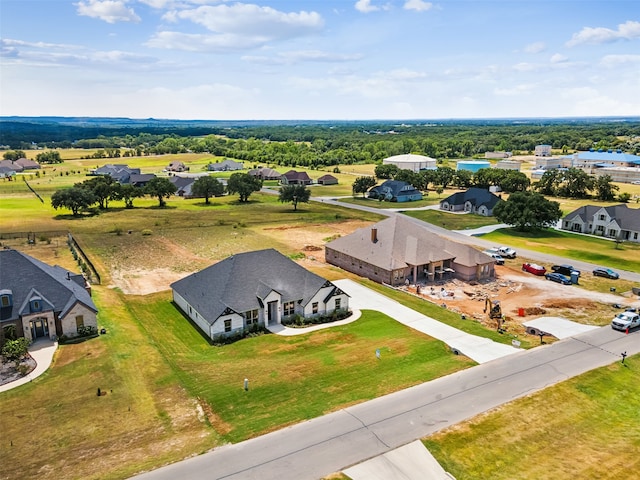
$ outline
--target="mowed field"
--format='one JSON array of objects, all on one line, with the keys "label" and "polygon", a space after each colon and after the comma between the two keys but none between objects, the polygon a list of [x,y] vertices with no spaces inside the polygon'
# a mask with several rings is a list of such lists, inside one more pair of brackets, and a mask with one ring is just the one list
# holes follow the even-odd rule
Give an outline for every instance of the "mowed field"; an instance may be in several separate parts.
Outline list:
[{"label": "mowed field", "polygon": [[[0,462],[0,479],[45,478],[121,478],[205,451],[227,442],[240,440],[474,365],[470,360],[452,354],[442,343],[411,331],[377,312],[367,312],[353,324],[291,338],[264,335],[222,347],[212,347],[171,304],[168,283],[235,252],[274,247],[330,279],[346,277],[345,273],[316,261],[326,241],[383,217],[315,202],[299,206],[298,211],[269,194],[253,194],[246,205],[231,197],[215,198],[209,207],[200,200],[169,199],[168,208],[158,209],[156,199],[138,199],[131,211],[114,202],[109,210],[75,218],[52,209],[47,199],[58,186],[69,186],[86,178],[79,170],[96,166],[82,160],[70,160],[60,167],[76,173],[31,178],[30,183],[46,202],[42,202],[19,182],[0,182],[1,233],[72,230],[102,274],[104,284],[93,287],[101,325],[108,334],[80,344],[60,347],[49,372],[25,386],[0,394],[0,455],[11,462]],[[613,366],[590,373],[585,383],[570,384],[559,396],[551,388],[526,399],[530,403],[509,405],[429,441],[437,458],[458,478],[562,478],[573,467],[587,478],[624,478],[625,466],[638,467],[637,448],[621,449],[621,434],[631,447],[638,447],[640,412],[631,402],[622,415],[615,412],[618,398],[640,398],[640,383],[631,380],[640,366],[637,358],[627,359],[629,375]],[[62,238],[41,235],[32,247],[24,239],[2,240],[41,259],[76,270],[73,260]],[[474,322],[462,322],[458,315],[396,291],[391,297],[459,328],[502,341],[508,340]],[[569,437],[573,449],[598,453],[586,471],[584,462],[564,459]],[[155,164],[144,168],[161,170],[172,158],[165,156]],[[244,377],[251,381],[248,393],[242,389]],[[608,415],[616,416],[616,427],[611,429]],[[375,359],[375,349],[381,349],[382,361]],[[211,157],[193,161],[208,163]]]}]

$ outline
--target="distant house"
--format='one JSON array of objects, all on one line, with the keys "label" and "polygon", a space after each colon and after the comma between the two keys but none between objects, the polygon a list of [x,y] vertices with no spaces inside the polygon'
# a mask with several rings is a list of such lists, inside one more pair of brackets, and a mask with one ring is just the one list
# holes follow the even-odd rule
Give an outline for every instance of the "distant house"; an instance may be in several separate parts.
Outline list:
[{"label": "distant house", "polygon": [[7,178],[10,180],[14,177],[16,176],[16,172],[13,168],[6,166],[0,166],[0,178]]},{"label": "distant house", "polygon": [[207,167],[209,171],[235,171],[244,169],[243,163],[234,161],[233,160],[225,159],[224,161],[217,163],[208,163]]},{"label": "distant house", "polygon": [[249,171],[248,174],[256,177],[262,180],[278,180],[281,178],[282,174],[273,169],[265,167],[259,167],[261,168],[254,169]]},{"label": "distant house", "polygon": [[176,195],[188,198],[191,197],[191,188],[195,180],[195,178],[190,177],[172,176],[168,178],[176,187]]},{"label": "distant house", "polygon": [[333,185],[338,184],[338,179],[332,175],[326,174],[317,179],[317,183],[320,185]]},{"label": "distant house", "polygon": [[563,218],[561,224],[561,228],[568,231],[584,233],[620,239],[625,241],[640,242],[640,209],[634,209],[630,208],[625,204],[606,207],[590,205],[583,206],[573,211]]},{"label": "distant house", "polygon": [[453,194],[440,202],[440,209],[447,211],[461,211],[473,213],[485,216],[492,216],[494,207],[501,199],[497,196],[484,188],[470,188],[466,191]]},{"label": "distant house", "polygon": [[377,223],[370,227],[361,228],[350,234],[332,241],[325,245],[325,262],[374,281],[391,285],[400,285],[407,282],[416,283],[431,283],[450,278],[458,278],[466,281],[487,279],[494,276],[494,259],[469,246],[452,241],[436,234],[424,227],[405,217],[397,215]]},{"label": "distant house", "polygon": [[413,201],[422,199],[422,193],[413,186],[403,181],[391,180],[387,180],[380,185],[371,188],[368,193],[369,198],[394,202],[402,202]]},{"label": "distant house", "polygon": [[11,160],[6,160],[6,159],[0,161],[0,167],[5,167],[10,169],[17,173],[21,172],[25,169],[20,165]]},{"label": "distant house", "polygon": [[24,170],[41,169],[41,165],[38,163],[32,160],[30,160],[26,158],[22,158],[15,160],[14,164],[16,165],[20,165]]},{"label": "distant house", "polygon": [[120,182],[123,183],[127,183],[136,187],[145,187],[148,182],[154,178],[156,178],[156,174],[131,174],[127,182]]},{"label": "distant house", "polygon": [[26,337],[30,342],[42,337],[53,339],[63,335],[70,337],[76,336],[80,327],[90,327],[97,329],[97,309],[91,298],[88,286],[84,277],[57,266],[51,266],[28,255],[12,249],[0,250],[0,326],[3,330],[3,338],[9,338],[13,331],[17,337]]},{"label": "distant house", "polygon": [[291,170],[283,174],[282,173],[280,180],[283,185],[312,185],[312,180],[306,172],[300,172],[293,170]]},{"label": "distant house", "polygon": [[259,325],[268,326],[281,324],[283,319],[296,315],[311,317],[349,309],[349,297],[331,282],[305,269],[287,257],[272,249],[235,254],[203,270],[171,284],[174,302],[205,334],[213,340],[223,337],[236,335]]},{"label": "distant house", "polygon": [[188,171],[189,169],[183,162],[179,161],[172,161],[166,168],[167,171],[176,172],[181,172]]},{"label": "distant house", "polygon": [[140,174],[141,170],[138,168],[131,168],[125,164],[107,164],[91,171],[91,175],[101,175],[110,176],[111,178],[119,183],[124,184],[130,183],[130,177],[134,174]]}]

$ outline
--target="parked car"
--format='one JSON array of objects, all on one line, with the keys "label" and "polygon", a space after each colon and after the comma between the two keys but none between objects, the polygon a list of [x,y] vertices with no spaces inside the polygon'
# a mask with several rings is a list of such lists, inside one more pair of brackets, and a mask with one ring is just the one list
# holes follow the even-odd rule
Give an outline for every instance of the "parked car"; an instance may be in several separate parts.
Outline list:
[{"label": "parked car", "polygon": [[517,254],[517,253],[513,248],[504,246],[501,246],[496,249],[497,251],[502,257],[511,259],[516,258]]},{"label": "parked car", "polygon": [[545,278],[552,281],[566,285],[568,285],[572,284],[571,278],[564,275],[560,273],[554,272],[550,273],[545,274]]},{"label": "parked car", "polygon": [[573,272],[577,272],[578,275],[580,275],[580,271],[574,268],[573,266],[565,264],[560,264],[562,265],[553,265],[551,268],[552,271],[563,275],[570,276]]},{"label": "parked car", "polygon": [[611,269],[602,267],[598,267],[593,270],[593,275],[607,278],[612,279],[617,279],[619,278],[619,274],[613,270]]},{"label": "parked car", "polygon": [[611,325],[613,329],[625,331],[625,330],[634,328],[640,326],[640,314],[632,312],[626,311],[616,315],[616,317],[612,320]]},{"label": "parked car", "polygon": [[504,265],[505,261],[503,257],[499,254],[491,251],[492,250],[487,250],[482,253],[484,253],[493,258],[498,265]]},{"label": "parked car", "polygon": [[543,266],[535,264],[529,263],[523,263],[522,266],[522,270],[539,276],[544,276],[546,273],[546,268]]}]

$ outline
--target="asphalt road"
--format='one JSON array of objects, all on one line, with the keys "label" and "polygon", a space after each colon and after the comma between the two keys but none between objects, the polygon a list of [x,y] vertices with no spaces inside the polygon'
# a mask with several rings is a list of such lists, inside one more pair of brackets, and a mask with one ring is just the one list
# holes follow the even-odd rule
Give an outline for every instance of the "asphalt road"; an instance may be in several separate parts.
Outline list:
[{"label": "asphalt road", "polygon": [[140,480],[194,480],[207,479],[312,480],[317,479],[393,449],[506,403],[585,372],[620,360],[622,351],[632,355],[640,353],[640,331],[627,334],[604,327],[577,336],[509,356],[351,407],[247,441],[218,448],[208,453],[134,477]]}]

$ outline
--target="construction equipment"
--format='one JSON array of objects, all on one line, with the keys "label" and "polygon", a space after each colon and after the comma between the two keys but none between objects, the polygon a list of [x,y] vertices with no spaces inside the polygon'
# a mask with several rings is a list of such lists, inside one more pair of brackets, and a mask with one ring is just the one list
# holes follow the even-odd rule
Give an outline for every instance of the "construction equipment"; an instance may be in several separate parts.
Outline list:
[{"label": "construction equipment", "polygon": [[489,318],[497,320],[497,332],[503,333],[502,325],[503,323],[503,317],[499,300],[495,300],[491,301],[488,297],[485,300],[484,314],[488,312]]}]

